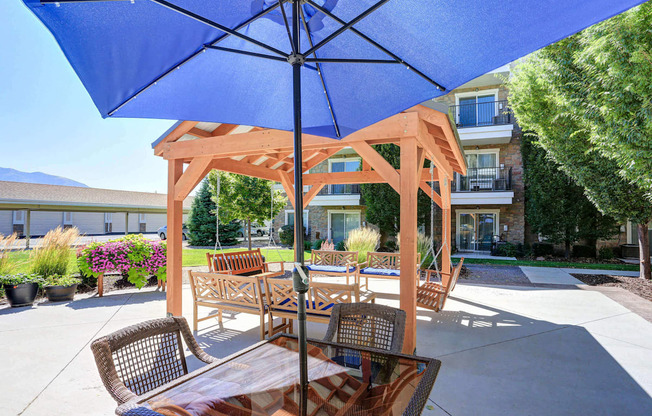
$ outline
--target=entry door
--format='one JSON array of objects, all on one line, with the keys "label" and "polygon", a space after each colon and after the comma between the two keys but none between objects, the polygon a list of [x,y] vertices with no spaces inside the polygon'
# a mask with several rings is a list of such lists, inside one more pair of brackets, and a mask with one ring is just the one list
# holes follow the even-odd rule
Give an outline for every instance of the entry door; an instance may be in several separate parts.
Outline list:
[{"label": "entry door", "polygon": [[495,213],[461,213],[458,227],[459,247],[459,251],[490,251],[492,244],[494,235],[496,232],[496,222],[497,218]]},{"label": "entry door", "polygon": [[111,233],[112,231],[112,213],[105,213],[104,230],[105,233]]},{"label": "entry door", "polygon": [[348,233],[352,230],[360,227],[360,213],[336,212],[330,213],[331,227],[331,239],[336,244],[348,238]]}]

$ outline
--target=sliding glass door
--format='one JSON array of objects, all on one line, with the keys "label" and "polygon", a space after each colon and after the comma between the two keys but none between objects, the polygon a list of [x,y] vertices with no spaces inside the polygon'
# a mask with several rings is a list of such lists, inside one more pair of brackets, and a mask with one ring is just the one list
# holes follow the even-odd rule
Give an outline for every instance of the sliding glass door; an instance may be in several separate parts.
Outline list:
[{"label": "sliding glass door", "polygon": [[463,212],[459,214],[459,219],[457,228],[458,242],[458,249],[461,251],[490,251],[494,237],[497,232],[497,214],[493,212]]},{"label": "sliding glass door", "polygon": [[332,212],[329,214],[330,222],[330,236],[334,244],[336,244],[347,239],[348,238],[348,234],[351,230],[359,228],[361,223],[360,220],[360,212]]}]

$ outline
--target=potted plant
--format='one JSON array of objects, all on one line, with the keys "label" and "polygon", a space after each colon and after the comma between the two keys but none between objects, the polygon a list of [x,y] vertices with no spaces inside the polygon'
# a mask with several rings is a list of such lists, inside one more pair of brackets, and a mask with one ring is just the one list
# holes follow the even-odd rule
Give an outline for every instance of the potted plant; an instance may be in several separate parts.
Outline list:
[{"label": "potted plant", "polygon": [[67,275],[62,276],[60,275],[51,275],[46,278],[44,282],[45,293],[50,302],[68,301],[72,301],[78,285],[81,281],[81,279]]},{"label": "potted plant", "polygon": [[43,281],[39,275],[18,273],[19,274],[11,274],[0,276],[0,282],[3,286],[4,291],[9,303],[12,307],[31,306],[33,303],[37,295],[39,286]]}]

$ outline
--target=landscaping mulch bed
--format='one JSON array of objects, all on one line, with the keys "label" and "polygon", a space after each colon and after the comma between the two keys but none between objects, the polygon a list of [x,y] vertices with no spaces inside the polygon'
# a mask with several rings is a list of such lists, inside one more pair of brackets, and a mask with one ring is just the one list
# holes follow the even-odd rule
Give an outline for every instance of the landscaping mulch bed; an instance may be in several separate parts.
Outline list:
[{"label": "landscaping mulch bed", "polygon": [[513,285],[530,286],[532,285],[520,268],[512,266],[488,265],[479,265],[472,264],[463,266],[461,274],[458,282],[469,283],[504,285]]},{"label": "landscaping mulch bed", "polygon": [[652,301],[652,282],[638,277],[633,277],[599,274],[571,274],[572,276],[586,284],[592,286],[600,286],[619,287],[639,296],[649,301]]}]

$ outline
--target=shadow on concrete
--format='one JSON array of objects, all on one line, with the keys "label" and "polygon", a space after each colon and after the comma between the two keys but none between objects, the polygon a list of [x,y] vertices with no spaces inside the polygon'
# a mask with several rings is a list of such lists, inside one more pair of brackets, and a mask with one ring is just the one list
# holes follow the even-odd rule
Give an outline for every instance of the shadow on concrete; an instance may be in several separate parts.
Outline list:
[{"label": "shadow on concrete", "polygon": [[630,373],[615,359],[610,350],[621,359],[630,354],[629,369],[634,368],[635,364],[649,361],[651,350],[608,338],[597,339],[583,327],[574,325],[560,325],[462,299],[455,299],[465,305],[460,310],[436,312],[418,310],[419,319],[431,320],[427,324],[418,326],[418,354],[442,359],[442,368],[431,398],[451,415],[651,415],[652,411],[652,398]]}]

